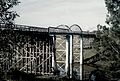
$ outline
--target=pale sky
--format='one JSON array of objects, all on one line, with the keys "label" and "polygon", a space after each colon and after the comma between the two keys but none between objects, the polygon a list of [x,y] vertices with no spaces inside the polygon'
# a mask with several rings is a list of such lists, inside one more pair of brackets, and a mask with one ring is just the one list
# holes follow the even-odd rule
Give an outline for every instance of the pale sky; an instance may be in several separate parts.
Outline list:
[{"label": "pale sky", "polygon": [[26,25],[42,27],[55,27],[62,24],[62,25],[66,25],[70,26],[74,24],[78,24],[82,29],[83,30],[90,30],[88,31],[96,30],[96,26],[99,24],[100,24],[104,25],[105,23],[107,10],[106,9],[104,0],[20,0],[21,2],[17,7],[16,5],[15,9],[20,16],[18,19],[17,17],[15,21],[17,24]]}]

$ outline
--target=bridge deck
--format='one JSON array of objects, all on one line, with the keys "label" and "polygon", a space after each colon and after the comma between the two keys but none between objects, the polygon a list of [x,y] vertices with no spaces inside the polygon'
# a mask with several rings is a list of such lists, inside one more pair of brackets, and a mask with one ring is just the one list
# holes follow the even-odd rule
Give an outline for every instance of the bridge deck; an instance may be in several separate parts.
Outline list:
[{"label": "bridge deck", "polygon": [[[55,34],[70,34],[77,35],[81,35],[85,37],[91,37],[89,36],[94,37],[96,36],[96,33],[95,32],[81,31],[83,32],[79,31],[72,31],[69,29],[63,28],[49,27],[48,28],[42,27],[29,26],[25,25],[17,25],[17,23],[14,27],[14,30],[19,31],[27,31],[38,32],[42,33]],[[0,24],[0,26],[2,30],[6,29],[5,25],[4,24]]]}]

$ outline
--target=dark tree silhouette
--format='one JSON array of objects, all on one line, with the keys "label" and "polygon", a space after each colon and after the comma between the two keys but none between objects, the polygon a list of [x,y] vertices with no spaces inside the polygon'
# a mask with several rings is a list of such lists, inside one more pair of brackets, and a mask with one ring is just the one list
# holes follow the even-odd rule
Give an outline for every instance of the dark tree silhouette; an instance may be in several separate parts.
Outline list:
[{"label": "dark tree silhouette", "polygon": [[[5,67],[4,64],[6,60],[5,60],[9,55],[8,51],[12,50],[8,48],[9,46],[9,42],[10,44],[9,40],[12,39],[12,38],[14,34],[14,32],[12,30],[14,26],[14,19],[18,16],[20,16],[14,11],[12,11],[12,8],[20,3],[18,0],[0,0],[0,77],[1,79],[3,75],[4,76],[5,73],[4,72],[3,67]],[[12,59],[10,56],[9,59]],[[4,26],[5,30],[3,28]]]},{"label": "dark tree silhouette", "polygon": [[19,15],[14,11],[11,10],[11,8],[12,8],[20,3],[18,0],[0,0],[0,23],[9,24],[13,24],[13,22],[16,17],[17,16]]},{"label": "dark tree silhouette", "polygon": [[116,75],[120,75],[120,71],[119,73],[120,67],[120,0],[105,0],[106,7],[108,11],[107,15],[106,22],[108,25],[108,27],[100,25],[98,25],[97,37],[94,43],[94,46],[97,51],[102,53],[102,58],[101,60],[106,62],[106,66],[104,66],[106,71],[109,73],[107,74],[111,74],[109,75],[115,78],[119,78],[120,77]]}]

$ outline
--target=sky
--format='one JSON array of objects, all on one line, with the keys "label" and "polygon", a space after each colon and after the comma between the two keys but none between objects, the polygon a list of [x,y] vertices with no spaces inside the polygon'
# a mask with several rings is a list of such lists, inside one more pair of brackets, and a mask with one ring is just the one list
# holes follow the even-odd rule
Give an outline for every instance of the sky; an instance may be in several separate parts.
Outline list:
[{"label": "sky", "polygon": [[19,17],[17,17],[15,21],[16,24],[27,25],[32,26],[43,27],[47,28],[48,27],[57,27],[59,25],[66,25],[70,26],[74,24],[78,24],[82,29],[83,30],[88,31],[92,31],[97,29],[96,25],[97,26],[99,24],[104,25],[105,23],[107,10],[106,9],[104,0],[20,0],[21,3],[17,6],[14,8],[16,12],[21,16]]}]

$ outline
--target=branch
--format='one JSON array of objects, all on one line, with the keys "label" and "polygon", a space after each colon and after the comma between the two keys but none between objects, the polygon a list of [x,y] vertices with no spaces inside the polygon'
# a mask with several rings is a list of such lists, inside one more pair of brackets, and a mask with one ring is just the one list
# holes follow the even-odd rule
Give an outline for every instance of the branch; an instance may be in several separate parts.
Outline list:
[{"label": "branch", "polygon": [[120,54],[118,50],[109,42],[108,42],[113,49],[116,53]]}]

